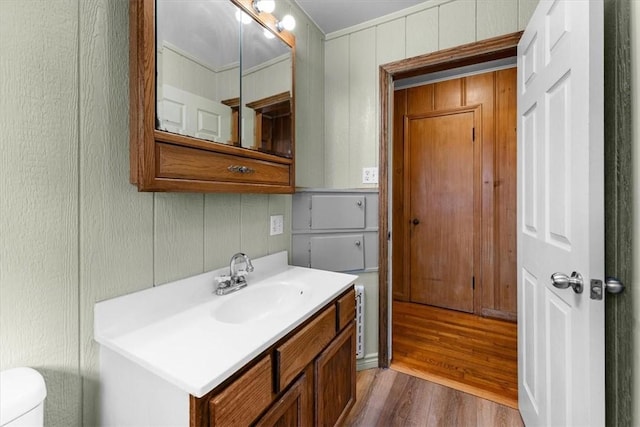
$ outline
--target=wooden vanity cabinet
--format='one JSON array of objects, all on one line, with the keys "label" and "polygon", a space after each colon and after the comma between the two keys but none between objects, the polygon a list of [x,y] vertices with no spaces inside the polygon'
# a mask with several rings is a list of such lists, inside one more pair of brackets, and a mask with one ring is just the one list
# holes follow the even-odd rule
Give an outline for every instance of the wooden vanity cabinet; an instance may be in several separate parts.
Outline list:
[{"label": "wooden vanity cabinet", "polygon": [[355,290],[351,288],[335,299],[303,324],[276,343],[232,377],[201,398],[190,397],[190,427],[235,426],[329,426],[340,424],[355,402],[356,397],[355,386],[356,365],[355,358],[356,345],[355,328]]}]

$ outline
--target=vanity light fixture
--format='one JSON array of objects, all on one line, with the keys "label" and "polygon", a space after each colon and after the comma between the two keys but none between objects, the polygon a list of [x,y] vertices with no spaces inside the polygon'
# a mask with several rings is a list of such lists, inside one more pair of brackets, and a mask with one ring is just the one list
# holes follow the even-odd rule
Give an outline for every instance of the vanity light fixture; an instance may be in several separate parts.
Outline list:
[{"label": "vanity light fixture", "polygon": [[276,29],[279,31],[287,30],[288,31],[292,31],[295,27],[296,23],[294,18],[292,15],[286,14],[281,20],[276,22]]},{"label": "vanity light fixture", "polygon": [[272,13],[275,9],[275,1],[273,0],[253,0],[252,5],[253,9],[258,13]]}]

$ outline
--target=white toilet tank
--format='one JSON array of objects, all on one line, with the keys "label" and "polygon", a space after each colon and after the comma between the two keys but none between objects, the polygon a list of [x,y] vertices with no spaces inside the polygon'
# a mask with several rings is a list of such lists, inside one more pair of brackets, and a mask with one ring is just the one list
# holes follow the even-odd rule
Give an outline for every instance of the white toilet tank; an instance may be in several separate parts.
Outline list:
[{"label": "white toilet tank", "polygon": [[0,372],[0,427],[43,427],[44,412],[43,408],[46,395],[46,389],[44,380],[41,374],[31,368],[14,368]]}]

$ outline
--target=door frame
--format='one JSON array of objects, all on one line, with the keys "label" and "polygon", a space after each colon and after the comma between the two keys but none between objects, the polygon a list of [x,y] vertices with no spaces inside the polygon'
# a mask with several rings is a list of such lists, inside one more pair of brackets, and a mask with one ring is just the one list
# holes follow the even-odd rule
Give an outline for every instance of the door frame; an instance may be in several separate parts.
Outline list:
[{"label": "door frame", "polygon": [[378,279],[379,297],[378,367],[389,368],[390,344],[389,340],[390,324],[389,320],[391,287],[389,280],[389,188],[388,175],[390,156],[390,126],[393,122],[390,105],[393,98],[393,81],[405,78],[477,64],[516,56],[518,43],[522,35],[521,31],[505,35],[390,63],[381,65],[379,69],[380,109],[379,174],[379,259]]}]

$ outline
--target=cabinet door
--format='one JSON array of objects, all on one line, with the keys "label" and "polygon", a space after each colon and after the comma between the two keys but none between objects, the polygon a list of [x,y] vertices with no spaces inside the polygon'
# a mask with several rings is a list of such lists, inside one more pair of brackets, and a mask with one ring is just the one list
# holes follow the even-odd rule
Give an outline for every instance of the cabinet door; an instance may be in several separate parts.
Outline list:
[{"label": "cabinet door", "polygon": [[313,195],[311,205],[311,228],[315,230],[365,228],[365,204],[366,200],[364,195]]},{"label": "cabinet door", "polygon": [[311,268],[323,269],[333,271],[350,271],[361,270],[365,268],[364,241],[364,234],[342,234],[340,235],[329,235],[315,236],[310,238],[310,264]]},{"label": "cabinet door", "polygon": [[356,342],[354,321],[349,325],[316,360],[315,365],[316,385],[315,392],[316,426],[333,426],[341,422],[355,403],[356,397],[356,369],[355,352]]},{"label": "cabinet door", "polygon": [[303,373],[297,381],[282,396],[256,424],[256,427],[300,427],[309,425],[310,415],[308,401],[309,397],[306,374]]}]

